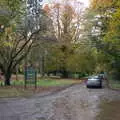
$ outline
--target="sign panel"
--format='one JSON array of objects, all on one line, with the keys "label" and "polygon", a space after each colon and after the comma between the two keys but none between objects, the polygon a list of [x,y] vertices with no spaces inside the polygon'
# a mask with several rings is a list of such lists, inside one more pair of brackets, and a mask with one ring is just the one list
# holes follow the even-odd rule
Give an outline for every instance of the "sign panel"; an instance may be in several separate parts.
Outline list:
[{"label": "sign panel", "polygon": [[35,85],[35,89],[37,86],[37,74],[36,70],[32,67],[30,66],[31,67],[26,67],[25,70],[25,86],[26,88],[27,84],[31,84]]}]

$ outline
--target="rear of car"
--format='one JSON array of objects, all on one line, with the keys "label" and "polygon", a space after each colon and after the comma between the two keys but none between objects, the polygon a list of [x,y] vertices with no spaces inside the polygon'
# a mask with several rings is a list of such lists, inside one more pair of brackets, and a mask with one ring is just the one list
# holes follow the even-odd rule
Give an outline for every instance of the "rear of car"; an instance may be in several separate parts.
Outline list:
[{"label": "rear of car", "polygon": [[97,87],[102,88],[102,80],[103,79],[99,78],[99,76],[93,76],[89,78],[88,79],[86,83],[87,88],[93,87]]}]

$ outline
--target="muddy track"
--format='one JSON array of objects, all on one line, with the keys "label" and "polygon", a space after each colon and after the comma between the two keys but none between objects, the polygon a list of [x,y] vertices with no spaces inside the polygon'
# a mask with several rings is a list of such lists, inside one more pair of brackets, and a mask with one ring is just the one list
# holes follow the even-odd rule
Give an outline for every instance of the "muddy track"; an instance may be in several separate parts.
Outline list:
[{"label": "muddy track", "polygon": [[1,99],[0,102],[0,120],[96,120],[96,115],[98,114],[99,110],[99,105],[101,101],[111,101],[114,99],[120,100],[120,92],[111,90],[105,87],[102,89],[87,89],[85,85],[83,84],[77,84],[79,85],[74,85],[64,89],[64,90],[57,91],[53,93],[40,95],[39,94],[32,96],[34,97],[27,98],[23,98]]}]

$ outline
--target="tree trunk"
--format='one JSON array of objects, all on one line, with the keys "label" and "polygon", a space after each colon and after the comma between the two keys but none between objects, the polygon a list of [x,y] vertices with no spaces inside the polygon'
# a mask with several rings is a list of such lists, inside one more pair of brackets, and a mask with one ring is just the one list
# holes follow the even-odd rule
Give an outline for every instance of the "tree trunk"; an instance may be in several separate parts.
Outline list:
[{"label": "tree trunk", "polygon": [[11,84],[10,83],[11,73],[9,72],[8,71],[5,75],[5,86],[10,86]]},{"label": "tree trunk", "polygon": [[18,67],[16,65],[16,81],[18,81]]}]

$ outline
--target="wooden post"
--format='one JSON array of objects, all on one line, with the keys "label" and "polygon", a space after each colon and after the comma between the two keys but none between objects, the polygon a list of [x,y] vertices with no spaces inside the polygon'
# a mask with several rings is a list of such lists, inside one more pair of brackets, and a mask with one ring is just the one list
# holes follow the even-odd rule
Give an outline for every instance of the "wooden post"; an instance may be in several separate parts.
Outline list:
[{"label": "wooden post", "polygon": [[35,90],[37,87],[37,72],[35,70]]},{"label": "wooden post", "polygon": [[28,87],[26,85],[27,77],[26,79],[27,75],[27,66],[25,66],[24,71],[24,88]]}]

